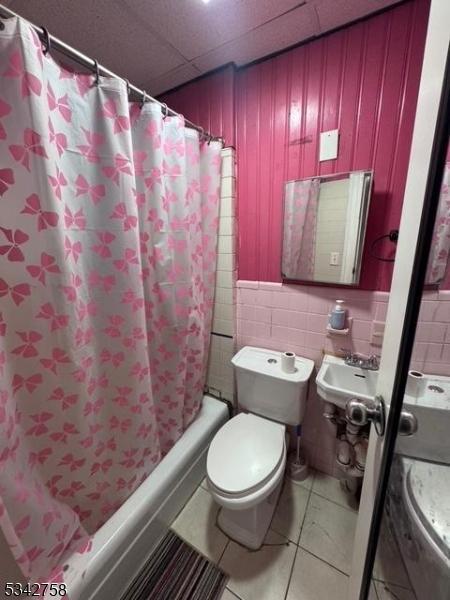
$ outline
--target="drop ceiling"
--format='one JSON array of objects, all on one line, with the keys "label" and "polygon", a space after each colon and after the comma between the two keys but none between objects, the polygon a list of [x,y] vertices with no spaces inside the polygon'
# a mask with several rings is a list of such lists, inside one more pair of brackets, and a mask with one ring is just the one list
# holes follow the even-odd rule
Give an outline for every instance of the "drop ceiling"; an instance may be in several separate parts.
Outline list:
[{"label": "drop ceiling", "polygon": [[355,20],[401,1],[392,0],[210,0],[206,3],[202,0],[9,0],[2,3],[37,25],[43,25],[53,34],[141,88],[154,96],[230,62],[240,66]]}]

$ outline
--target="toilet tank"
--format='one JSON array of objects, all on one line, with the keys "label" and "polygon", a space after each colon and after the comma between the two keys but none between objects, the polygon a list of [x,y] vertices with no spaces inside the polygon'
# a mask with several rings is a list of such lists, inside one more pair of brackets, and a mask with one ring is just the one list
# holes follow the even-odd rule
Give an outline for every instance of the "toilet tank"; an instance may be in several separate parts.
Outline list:
[{"label": "toilet tank", "polygon": [[238,403],[240,407],[252,413],[289,425],[297,425],[302,422],[305,410],[307,396],[308,384],[314,365],[312,360],[296,357],[295,362],[295,373],[284,373],[281,368],[281,352],[248,346],[241,349],[231,360],[235,370],[237,385]]}]

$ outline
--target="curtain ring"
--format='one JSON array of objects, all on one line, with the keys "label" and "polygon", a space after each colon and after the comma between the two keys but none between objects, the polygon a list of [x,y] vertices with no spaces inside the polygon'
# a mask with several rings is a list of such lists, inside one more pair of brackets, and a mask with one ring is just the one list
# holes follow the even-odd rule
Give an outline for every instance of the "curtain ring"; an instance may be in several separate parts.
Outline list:
[{"label": "curtain ring", "polygon": [[128,98],[130,95],[130,83],[128,79],[125,79],[126,89]]},{"label": "curtain ring", "polygon": [[147,94],[145,90],[143,90],[142,95],[142,100],[140,106],[141,110],[143,109],[147,100]]},{"label": "curtain ring", "polygon": [[163,115],[163,119],[165,119],[167,118],[169,113],[168,112],[168,105],[166,103],[162,103],[161,107]]},{"label": "curtain ring", "polygon": [[41,27],[43,34],[44,39],[43,40],[43,54],[46,55],[49,51],[51,47],[51,43],[50,36],[48,31],[45,27]]},{"label": "curtain ring", "polygon": [[205,134],[204,128],[200,126],[198,129],[199,133],[199,141],[202,142],[204,140]]},{"label": "curtain ring", "polygon": [[99,67],[97,59],[94,59],[94,85],[98,86],[99,85],[100,77]]}]

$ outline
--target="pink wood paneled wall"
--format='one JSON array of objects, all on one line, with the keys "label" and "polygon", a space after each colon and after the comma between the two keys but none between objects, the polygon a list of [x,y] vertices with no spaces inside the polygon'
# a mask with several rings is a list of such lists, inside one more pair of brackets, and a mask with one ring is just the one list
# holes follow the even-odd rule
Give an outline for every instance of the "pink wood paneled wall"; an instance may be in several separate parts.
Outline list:
[{"label": "pink wood paneled wall", "polygon": [[[280,282],[282,199],[283,181],[323,174],[361,169],[374,169],[374,187],[361,280],[362,289],[390,290],[392,264],[377,261],[369,255],[368,249],[373,239],[399,226],[423,53],[429,3],[422,0],[414,0],[374,17],[316,40],[273,58],[237,72],[236,88],[239,224],[239,279]],[[337,160],[318,163],[318,143],[320,130],[340,129],[340,146]]]},{"label": "pink wood paneled wall", "polygon": [[207,131],[215,135],[224,137],[226,146],[235,146],[234,86],[235,74],[233,65],[228,65],[206,77],[194,81],[163,95],[159,99]]},{"label": "pink wood paneled wall", "polygon": [[[229,67],[165,95],[163,100],[216,135],[224,135],[227,143],[237,146],[239,247],[238,268],[239,279],[280,282],[282,196],[284,180],[358,169],[374,169],[374,190],[369,217],[361,280],[362,289],[390,290],[392,264],[377,261],[370,256],[368,249],[375,238],[399,226],[407,170],[429,9],[429,0],[412,0],[378,15],[253,65],[236,70]],[[318,142],[320,130],[340,129],[340,146],[337,160],[318,163]],[[380,244],[377,252],[386,253],[391,249]]]}]

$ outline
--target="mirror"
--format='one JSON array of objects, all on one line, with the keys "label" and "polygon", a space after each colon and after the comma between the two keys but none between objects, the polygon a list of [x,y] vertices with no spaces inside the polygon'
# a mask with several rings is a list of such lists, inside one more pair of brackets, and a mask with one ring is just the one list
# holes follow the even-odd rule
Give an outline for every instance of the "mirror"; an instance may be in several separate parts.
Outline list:
[{"label": "mirror", "polygon": [[433,240],[429,258],[428,266],[425,283],[430,286],[446,289],[450,289],[450,271],[449,267],[450,263],[450,143],[449,145],[440,195],[433,235]]},{"label": "mirror", "polygon": [[362,256],[371,191],[373,174],[370,170],[345,173],[286,182],[284,192],[283,244],[281,269],[283,279],[311,282],[346,285],[355,285],[359,283]]}]

